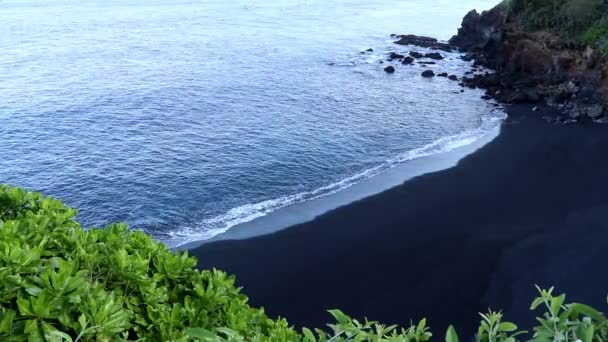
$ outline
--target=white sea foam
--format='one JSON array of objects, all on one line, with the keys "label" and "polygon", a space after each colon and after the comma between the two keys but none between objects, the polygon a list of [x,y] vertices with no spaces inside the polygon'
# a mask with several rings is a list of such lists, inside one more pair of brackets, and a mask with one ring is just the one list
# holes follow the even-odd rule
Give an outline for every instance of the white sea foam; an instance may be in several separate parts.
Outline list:
[{"label": "white sea foam", "polygon": [[171,246],[177,246],[196,241],[208,240],[227,231],[234,226],[252,221],[284,207],[330,195],[350,187],[361,181],[375,176],[402,163],[440,153],[444,153],[472,144],[497,128],[506,115],[501,114],[483,118],[480,127],[454,135],[441,138],[433,142],[418,148],[410,150],[387,160],[383,163],[338,181],[316,189],[260,202],[247,204],[233,208],[224,214],[207,219],[194,226],[183,227],[170,233],[170,238],[166,242]]}]

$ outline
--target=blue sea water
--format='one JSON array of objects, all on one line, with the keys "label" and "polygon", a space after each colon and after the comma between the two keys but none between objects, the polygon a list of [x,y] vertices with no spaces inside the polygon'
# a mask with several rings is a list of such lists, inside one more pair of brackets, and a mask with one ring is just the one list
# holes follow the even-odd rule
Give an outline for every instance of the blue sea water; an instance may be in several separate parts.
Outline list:
[{"label": "blue sea water", "polygon": [[[458,84],[442,78],[424,79],[419,74],[425,69],[462,74],[469,64],[456,58],[458,54],[446,54],[447,59],[429,67],[396,65],[396,74],[383,73],[387,52],[425,49],[393,45],[389,33],[411,33],[450,38],[469,9],[489,9],[497,0],[407,0],[390,2],[377,0],[204,0],[200,1],[158,0],[5,0],[0,3],[0,126],[0,181],[57,197],[79,210],[79,219],[87,226],[101,226],[120,220],[147,231],[172,246],[213,236],[232,227],[288,205],[311,200],[345,188],[399,164],[474,142],[499,124],[500,114],[474,90],[461,93]],[[373,47],[374,53],[359,53]]]}]

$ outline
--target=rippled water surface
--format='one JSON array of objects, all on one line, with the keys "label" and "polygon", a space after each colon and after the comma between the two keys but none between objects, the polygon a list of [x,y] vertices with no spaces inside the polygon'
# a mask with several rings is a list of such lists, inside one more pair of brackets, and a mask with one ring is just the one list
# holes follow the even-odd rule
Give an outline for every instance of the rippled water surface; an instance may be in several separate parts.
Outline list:
[{"label": "rippled water surface", "polygon": [[[385,1],[373,0],[264,0],[250,1],[100,0],[74,1],[6,0],[0,3],[0,128],[0,181],[50,194],[79,209],[79,217],[87,227],[121,220],[150,232],[172,245],[207,238],[232,226],[284,206],[322,196],[379,173],[393,165],[469,143],[498,125],[491,105],[481,100],[477,91],[460,92],[458,84],[441,78],[422,79],[422,66],[396,66],[398,72],[388,76],[379,62],[390,51],[407,52],[413,48],[393,45],[389,33],[417,33],[448,39],[459,25],[462,16],[471,8],[486,9],[498,1],[484,0]],[[448,53],[446,59],[428,68],[462,75],[467,64]],[[359,53],[373,47],[374,53]]]}]

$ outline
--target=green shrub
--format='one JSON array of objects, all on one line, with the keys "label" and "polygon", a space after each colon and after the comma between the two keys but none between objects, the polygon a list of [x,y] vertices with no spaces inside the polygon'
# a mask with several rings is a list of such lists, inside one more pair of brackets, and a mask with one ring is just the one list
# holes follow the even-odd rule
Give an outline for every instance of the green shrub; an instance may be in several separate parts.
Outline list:
[{"label": "green shrub", "polygon": [[83,230],[74,219],[76,212],[58,201],[14,188],[0,186],[0,341],[37,341],[57,339],[95,341],[136,340],[159,341],[187,340],[187,328],[201,328],[213,331],[221,327],[228,328],[251,342],[265,336],[278,341],[289,340],[297,336],[284,319],[271,320],[259,309],[248,307],[247,299],[234,285],[234,278],[216,270],[201,272],[195,269],[197,261],[185,253],[172,252],[142,232],[128,230],[125,225],[119,224],[102,229]]},{"label": "green shrub", "polygon": [[594,27],[606,27],[603,23],[606,17],[608,10],[608,0],[506,0],[506,4],[510,8],[511,16],[514,20],[527,29],[545,29],[552,30],[566,38],[573,39],[590,29]]},{"label": "green shrub", "polygon": [[[0,341],[190,341],[195,340],[217,342],[225,341],[318,342],[334,341],[379,342],[428,342],[432,336],[425,319],[405,329],[369,321],[360,322],[337,310],[329,311],[336,322],[325,329],[295,331],[284,319],[271,319],[260,309],[250,307],[245,296],[234,285],[235,279],[218,270],[200,272],[195,268],[197,261],[186,253],[169,250],[142,232],[129,230],[125,225],[118,224],[102,229],[83,229],[74,219],[76,212],[56,200],[15,188],[0,185]],[[565,304],[565,295],[554,296],[551,291],[540,290],[540,296],[532,304],[532,309],[545,308],[537,326],[533,328],[532,341],[608,341],[608,322],[603,314],[590,307],[580,304]],[[476,342],[515,342],[527,334],[512,323],[503,321],[501,312],[482,314]],[[445,334],[445,342],[459,342],[456,330],[451,326]]]},{"label": "green shrub", "polygon": [[608,26],[595,26],[590,28],[582,35],[581,40],[585,44],[591,46],[597,46],[603,42],[608,36]]}]

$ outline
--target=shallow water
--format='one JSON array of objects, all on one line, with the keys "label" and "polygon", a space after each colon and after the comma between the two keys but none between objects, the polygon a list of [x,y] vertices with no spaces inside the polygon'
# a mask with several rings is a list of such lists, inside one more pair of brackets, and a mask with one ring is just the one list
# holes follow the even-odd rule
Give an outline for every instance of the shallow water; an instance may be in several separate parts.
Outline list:
[{"label": "shallow water", "polygon": [[[475,0],[400,1],[388,4],[379,0],[317,1],[277,0],[243,1],[80,1],[54,1],[6,0],[0,3],[0,18],[4,25],[0,32],[0,136],[0,181],[50,194],[79,209],[79,218],[87,226],[123,221],[147,231],[171,245],[212,237],[232,226],[289,205],[333,193],[404,162],[471,143],[497,127],[501,114],[480,98],[478,90],[461,93],[457,83],[440,78],[426,79],[419,77],[423,67],[395,65],[398,71],[390,76],[381,70],[388,64],[378,64],[391,51],[408,52],[414,48],[393,45],[389,33],[416,33],[449,39],[469,8],[489,9],[497,1]],[[447,53],[446,59],[428,68],[462,75],[468,64]],[[359,53],[373,47],[374,53]]]}]

